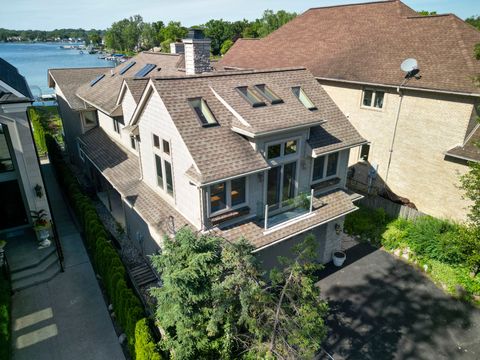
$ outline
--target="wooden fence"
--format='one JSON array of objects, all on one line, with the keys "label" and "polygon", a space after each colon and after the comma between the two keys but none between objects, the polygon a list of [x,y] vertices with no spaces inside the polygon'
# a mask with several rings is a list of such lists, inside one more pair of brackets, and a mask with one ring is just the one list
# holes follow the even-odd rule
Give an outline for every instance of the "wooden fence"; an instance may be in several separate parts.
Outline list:
[{"label": "wooden fence", "polygon": [[382,197],[374,195],[376,196],[366,196],[362,199],[358,201],[359,204],[372,209],[376,209],[380,208],[384,209],[387,214],[392,217],[399,217],[407,219],[414,220],[421,216],[425,216],[425,214],[407,206],[402,205],[391,201]]}]

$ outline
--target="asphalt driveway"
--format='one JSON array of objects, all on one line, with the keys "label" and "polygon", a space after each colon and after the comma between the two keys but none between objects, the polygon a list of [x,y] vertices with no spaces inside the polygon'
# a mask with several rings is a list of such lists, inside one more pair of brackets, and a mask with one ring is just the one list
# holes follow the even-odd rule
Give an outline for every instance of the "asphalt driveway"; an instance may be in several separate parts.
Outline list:
[{"label": "asphalt driveway", "polygon": [[375,249],[365,244],[358,244],[347,251],[348,262],[338,271],[331,264],[324,269],[319,284],[324,298],[328,299],[330,307],[330,315],[328,319],[329,333],[323,348],[337,360],[344,359],[437,359],[480,359],[480,310],[452,298],[441,290],[419,271],[382,250]]}]

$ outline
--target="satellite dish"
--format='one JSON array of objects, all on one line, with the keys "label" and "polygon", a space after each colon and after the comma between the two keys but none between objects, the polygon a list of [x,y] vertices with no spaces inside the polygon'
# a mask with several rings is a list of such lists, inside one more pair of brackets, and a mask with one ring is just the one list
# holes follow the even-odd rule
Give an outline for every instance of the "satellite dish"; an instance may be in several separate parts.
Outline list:
[{"label": "satellite dish", "polygon": [[421,78],[416,74],[418,74],[420,70],[419,71],[417,60],[413,58],[408,58],[402,62],[401,67],[400,65],[401,70],[405,72],[406,73],[405,78],[405,79],[409,79],[413,77],[417,79]]}]

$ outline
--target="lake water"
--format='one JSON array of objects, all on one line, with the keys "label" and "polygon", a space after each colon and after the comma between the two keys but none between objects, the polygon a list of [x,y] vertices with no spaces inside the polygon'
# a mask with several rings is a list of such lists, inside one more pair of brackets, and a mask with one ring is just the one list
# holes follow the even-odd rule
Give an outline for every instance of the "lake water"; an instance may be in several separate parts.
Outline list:
[{"label": "lake water", "polygon": [[18,69],[21,74],[25,76],[34,96],[54,93],[53,89],[48,88],[47,77],[47,70],[50,68],[68,68],[91,67],[99,67],[114,66],[113,62],[107,61],[102,59],[98,59],[98,54],[80,54],[80,50],[64,50],[59,47],[66,44],[58,43],[0,43],[0,57],[9,62]]}]

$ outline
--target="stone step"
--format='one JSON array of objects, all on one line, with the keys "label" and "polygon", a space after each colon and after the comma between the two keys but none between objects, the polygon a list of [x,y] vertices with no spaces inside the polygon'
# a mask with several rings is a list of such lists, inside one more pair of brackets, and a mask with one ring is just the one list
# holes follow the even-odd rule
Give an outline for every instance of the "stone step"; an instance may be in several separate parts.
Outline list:
[{"label": "stone step", "polygon": [[[48,248],[39,249],[35,252],[35,256],[24,257],[22,260],[13,262],[12,260],[10,263],[10,271],[12,275],[15,273],[23,271],[30,268],[34,268],[38,266],[53,254],[56,256],[56,248],[54,242]],[[8,257],[8,250],[7,255]]]},{"label": "stone step", "polygon": [[18,291],[40,284],[44,283],[49,281],[57,275],[61,271],[58,261],[57,261],[45,270],[28,277],[16,281],[12,281],[12,289],[14,292]]},{"label": "stone step", "polygon": [[56,252],[50,252],[49,255],[36,265],[36,266],[16,271],[11,273],[11,277],[12,281],[17,281],[34,276],[45,271],[52,266],[58,263],[58,258]]}]

